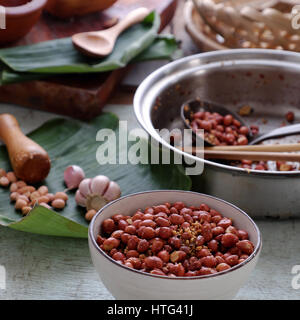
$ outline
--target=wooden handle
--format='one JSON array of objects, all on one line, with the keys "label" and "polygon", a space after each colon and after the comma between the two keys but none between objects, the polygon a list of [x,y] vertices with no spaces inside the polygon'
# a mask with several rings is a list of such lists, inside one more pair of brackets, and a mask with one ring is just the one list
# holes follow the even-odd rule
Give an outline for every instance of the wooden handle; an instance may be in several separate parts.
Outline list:
[{"label": "wooden handle", "polygon": [[271,152],[296,152],[300,151],[300,143],[297,143],[293,144],[279,144],[259,145],[254,145],[234,146],[221,146],[209,147],[205,148],[205,150],[209,151],[237,151],[235,152],[242,151],[250,151]]},{"label": "wooden handle", "polygon": [[[183,151],[194,154],[204,154],[204,158],[209,159],[237,160],[267,161],[293,161],[300,162],[300,154],[292,153],[282,153],[285,152],[300,151],[300,144],[289,144],[285,145],[268,145],[246,146],[228,146],[208,147],[201,150],[194,147],[185,147]],[[181,150],[183,148],[178,148]]]},{"label": "wooden handle", "polygon": [[150,10],[146,8],[142,7],[131,12],[122,20],[116,25],[108,30],[110,32],[116,36],[117,36],[122,32],[133,25],[143,21],[150,13]]},{"label": "wooden handle", "polygon": [[43,181],[48,176],[51,166],[49,155],[42,147],[23,134],[15,117],[9,114],[0,114],[0,138],[6,145],[13,170],[17,177],[25,182],[34,184]]},{"label": "wooden handle", "polygon": [[208,150],[204,152],[204,157],[207,159],[212,159],[235,160],[241,160],[264,161],[291,161],[300,162],[300,154],[294,154],[274,152],[259,152],[243,151],[239,152],[233,151],[210,151]]}]

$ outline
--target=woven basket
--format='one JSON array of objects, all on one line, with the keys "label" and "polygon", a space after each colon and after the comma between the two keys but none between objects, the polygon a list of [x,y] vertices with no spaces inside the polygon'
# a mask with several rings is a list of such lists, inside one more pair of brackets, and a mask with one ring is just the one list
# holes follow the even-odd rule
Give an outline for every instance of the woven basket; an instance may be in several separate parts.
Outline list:
[{"label": "woven basket", "polygon": [[198,0],[193,0],[198,11],[205,22],[210,27],[212,34],[216,33],[222,37],[223,42],[227,47],[236,48],[256,48],[281,49],[295,51],[300,51],[300,0]]}]

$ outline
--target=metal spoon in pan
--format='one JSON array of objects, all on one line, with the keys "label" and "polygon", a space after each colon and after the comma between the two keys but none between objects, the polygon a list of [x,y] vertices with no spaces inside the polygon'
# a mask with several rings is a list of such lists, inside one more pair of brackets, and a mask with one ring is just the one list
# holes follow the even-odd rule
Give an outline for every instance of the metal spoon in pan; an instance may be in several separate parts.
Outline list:
[{"label": "metal spoon in pan", "polygon": [[300,133],[300,124],[293,124],[295,125],[290,125],[275,129],[254,139],[249,142],[249,145],[254,145],[259,143],[265,140],[275,138],[292,135]]},{"label": "metal spoon in pan", "polygon": [[[208,111],[212,113],[216,112],[224,116],[230,114],[236,119],[241,122],[242,126],[247,126],[241,118],[235,113],[220,105],[213,103],[201,100],[192,100],[183,104],[181,108],[181,116],[184,123],[187,128],[192,129],[190,125],[193,114],[199,111]],[[248,137],[249,139],[249,145],[255,145],[265,140],[280,137],[287,136],[300,133],[300,124],[291,125],[275,129],[254,139],[252,135],[250,129],[249,131],[250,133]],[[207,146],[215,146],[211,142],[204,139]],[[198,138],[204,138],[197,135]]]},{"label": "metal spoon in pan", "polygon": [[[232,115],[234,119],[238,120],[242,126],[248,127],[243,120],[235,113],[222,106],[215,103],[210,102],[198,99],[194,100],[191,100],[183,104],[181,108],[181,117],[184,123],[187,128],[193,130],[193,135],[198,138],[204,139],[206,146],[215,146],[214,142],[209,137],[201,136],[195,133],[191,126],[192,118],[194,114],[200,111],[206,111],[212,113],[219,113],[221,116]],[[251,130],[249,129],[248,139],[251,140],[252,136]]]}]

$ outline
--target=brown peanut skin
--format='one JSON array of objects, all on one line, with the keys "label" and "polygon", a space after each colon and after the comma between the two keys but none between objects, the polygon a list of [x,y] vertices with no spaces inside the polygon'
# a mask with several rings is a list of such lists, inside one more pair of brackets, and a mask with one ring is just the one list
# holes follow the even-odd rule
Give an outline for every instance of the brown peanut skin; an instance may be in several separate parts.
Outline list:
[{"label": "brown peanut skin", "polygon": [[13,170],[16,176],[23,181],[34,184],[43,181],[48,175],[50,171],[51,165],[50,159],[48,153],[39,145],[23,134],[15,117],[9,114],[0,114],[0,138],[6,145]]},{"label": "brown peanut skin", "polygon": [[177,202],[173,205],[159,205],[151,208],[147,207],[143,212],[140,208],[131,216],[118,213],[103,221],[101,230],[104,236],[99,235],[97,241],[101,249],[106,251],[115,261],[120,262],[128,267],[140,270],[147,273],[172,277],[177,277],[181,276],[190,277],[209,275],[225,271],[246,260],[254,249],[253,243],[249,240],[247,231],[238,229],[233,224],[233,220],[225,217],[217,211],[202,203],[199,207],[187,207],[181,202]]}]

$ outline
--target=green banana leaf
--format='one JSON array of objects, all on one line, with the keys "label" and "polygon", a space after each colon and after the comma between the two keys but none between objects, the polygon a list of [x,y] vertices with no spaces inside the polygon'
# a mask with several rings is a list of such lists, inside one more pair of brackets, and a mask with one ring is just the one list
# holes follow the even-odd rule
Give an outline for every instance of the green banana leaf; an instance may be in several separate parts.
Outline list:
[{"label": "green banana leaf", "polygon": [[160,24],[160,18],[157,13],[153,12],[147,16],[143,22],[133,26],[121,34],[116,43],[114,50],[108,57],[101,59],[97,59],[84,56],[74,48],[71,38],[66,38],[53,40],[31,45],[9,48],[0,50],[0,61],[13,70],[19,72],[44,73],[56,74],[61,73],[75,73],[102,72],[114,70],[125,66],[154,42],[157,36]]},{"label": "green banana leaf", "polygon": [[[123,195],[141,191],[160,189],[174,189],[191,190],[191,179],[184,174],[184,168],[180,165],[118,164],[107,164],[99,165],[96,159],[97,150],[100,146],[104,147],[106,141],[96,141],[98,130],[106,128],[112,130],[108,137],[113,134],[123,136],[124,132],[119,132],[119,120],[117,116],[111,113],[105,113],[88,123],[84,123],[79,121],[59,118],[48,122],[33,132],[29,136],[47,150],[51,158],[52,166],[50,174],[43,183],[48,186],[50,192],[64,191],[65,187],[63,180],[63,172],[68,165],[77,164],[83,168],[87,177],[93,177],[100,174],[105,175],[119,184]],[[9,189],[0,187],[0,224],[17,230],[45,235],[87,238],[88,223],[84,218],[85,210],[76,205],[73,191],[68,193],[69,199],[66,207],[61,211],[53,211],[40,206],[35,207],[28,216],[22,218],[21,214],[15,210],[13,205],[9,200]],[[9,170],[9,159],[4,145],[0,149],[0,167]],[[127,154],[128,149],[134,146],[134,142],[129,143],[127,148],[120,141],[116,156],[123,157]],[[143,140],[148,146],[149,141]]]},{"label": "green banana leaf", "polygon": [[[176,39],[171,35],[158,35],[153,43],[140,54],[133,59],[130,63],[141,62],[152,60],[172,60],[176,58],[181,55],[181,51],[178,49],[178,45]],[[10,69],[4,69],[0,80],[0,84],[8,84],[27,81],[43,79],[48,78],[56,75],[48,74],[37,73],[21,72],[16,72]]]}]

